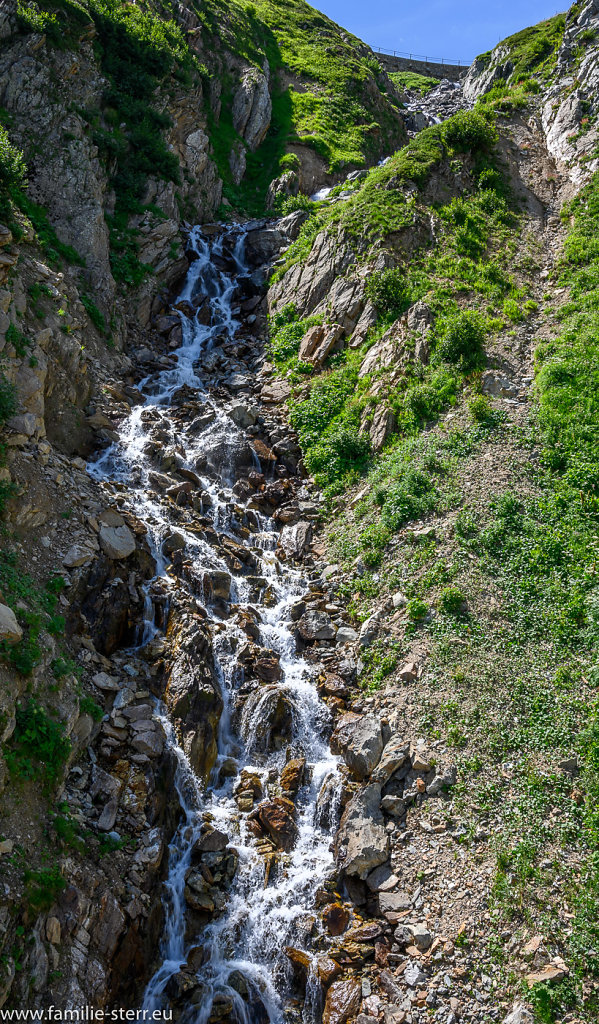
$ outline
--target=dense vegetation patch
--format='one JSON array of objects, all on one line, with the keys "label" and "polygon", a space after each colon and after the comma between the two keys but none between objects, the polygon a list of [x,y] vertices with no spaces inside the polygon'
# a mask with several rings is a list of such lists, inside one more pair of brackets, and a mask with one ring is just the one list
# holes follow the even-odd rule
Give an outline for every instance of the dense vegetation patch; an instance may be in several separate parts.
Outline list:
[{"label": "dense vegetation patch", "polygon": [[[417,205],[416,198],[405,186],[413,181],[422,189],[434,170],[465,153],[479,162],[481,173],[487,163],[487,155],[496,141],[497,134],[491,119],[484,113],[469,111],[455,115],[442,125],[434,125],[422,131],[404,147],[396,152],[383,166],[373,168],[362,182],[355,183],[353,193],[348,200],[329,207],[316,204],[313,214],[303,225],[298,236],[285,255],[285,261],[273,276],[273,281],[279,280],[293,264],[307,260],[314,240],[320,230],[339,231],[361,251],[378,239],[414,226]],[[490,180],[491,189],[499,187],[496,180]]]},{"label": "dense vegetation patch", "polygon": [[49,580],[43,588],[39,588],[31,577],[20,569],[16,556],[8,551],[1,551],[0,556],[0,587],[4,602],[13,610],[23,629],[23,639],[16,644],[0,643],[0,656],[7,661],[22,675],[30,675],[42,659],[43,637],[44,632],[52,636],[60,636],[64,631],[65,623],[63,618],[56,610],[59,596],[65,584],[62,577],[56,576]]},{"label": "dense vegetation patch", "polygon": [[[489,90],[479,99],[478,106],[492,108],[501,113],[527,107],[533,95],[539,92],[542,84],[548,82],[555,68],[558,51],[563,38],[565,23],[565,14],[558,14],[550,18],[509,37],[500,43],[502,50],[508,50],[507,57],[501,56],[501,63],[508,67],[507,79],[496,79]],[[477,58],[477,65],[484,67],[490,63],[493,51],[489,51]]]},{"label": "dense vegetation patch", "polygon": [[433,77],[421,75],[415,72],[406,71],[404,72],[392,72],[388,75],[394,83],[400,90],[417,91],[423,96],[425,95],[438,85],[440,80]]},{"label": "dense vegetation patch", "polygon": [[9,744],[5,752],[6,761],[12,774],[21,778],[40,779],[47,784],[55,782],[67,759],[72,745],[64,733],[64,726],[50,717],[44,708],[33,699],[24,705],[18,705],[16,711],[16,725]]},{"label": "dense vegetation patch", "polygon": [[300,0],[256,0],[255,8],[259,17],[274,35],[278,52],[267,51],[273,71],[282,65],[297,78],[298,88],[291,85],[287,91],[291,121],[289,142],[295,139],[312,148],[322,156],[331,172],[362,166],[382,153],[383,147],[392,148],[402,139],[403,131],[396,110],[395,96],[386,94],[386,77],[376,57],[365,53],[363,44],[322,14]]}]

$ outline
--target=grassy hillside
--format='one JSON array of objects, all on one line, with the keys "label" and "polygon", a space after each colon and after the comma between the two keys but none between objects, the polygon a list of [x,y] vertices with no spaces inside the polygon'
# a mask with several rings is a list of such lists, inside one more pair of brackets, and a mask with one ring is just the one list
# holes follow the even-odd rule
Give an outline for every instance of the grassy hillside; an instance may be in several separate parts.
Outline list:
[{"label": "grassy hillside", "polygon": [[[95,26],[95,49],[110,83],[102,110],[90,113],[90,129],[107,162],[120,164],[114,182],[118,198],[113,233],[116,273],[129,284],[142,272],[127,258],[135,243],[127,232],[128,216],[139,211],[139,200],[149,171],[166,180],[178,181],[176,161],[164,145],[164,131],[169,128],[168,99],[177,91],[204,82],[205,107],[216,159],[228,201],[242,212],[262,213],[269,182],[298,161],[288,153],[289,144],[302,144],[323,159],[323,170],[335,174],[372,163],[404,139],[395,91],[372,52],[302,0],[260,0],[256,3],[190,2],[187,7],[199,20],[201,29],[187,36],[178,23],[180,13],[178,4],[150,2],[142,6],[119,0],[43,0],[17,3],[18,22],[23,33],[44,33],[50,46],[77,48],[86,37],[86,27]],[[229,67],[231,55],[262,70],[266,58],[271,70],[273,109],[271,129],[256,154],[248,153],[248,171],[240,186],[233,183],[229,162],[231,147],[242,143],[232,127],[231,108],[237,82]],[[208,101],[213,76],[222,83],[222,106],[216,118]]]},{"label": "grassy hillside", "polygon": [[[444,740],[454,751],[461,778],[453,808],[464,832],[461,841],[481,863],[493,864],[489,934],[477,942],[477,957],[482,969],[499,971],[503,991],[530,999],[539,1022],[557,1022],[574,1010],[581,1021],[595,1021],[598,1010],[599,836],[597,814],[599,791],[597,544],[599,525],[599,450],[597,446],[597,353],[599,180],[597,176],[564,215],[574,219],[536,326],[547,337],[537,348],[534,402],[523,416],[479,395],[475,373],[449,419],[421,432],[397,437],[360,485],[361,499],[332,514],[329,557],[343,568],[345,597],[351,601],[358,624],[400,590],[408,597],[407,609],[384,643],[369,652],[361,684],[372,692],[382,685],[402,686],[394,674],[400,662],[416,649],[426,672],[410,696],[411,715],[418,735]],[[515,964],[529,936],[537,935],[567,963],[565,978],[527,985]],[[430,535],[416,544],[406,527],[415,520],[434,525]],[[565,286],[568,301],[555,306],[552,299]],[[507,928],[513,939],[510,954],[501,938]]]},{"label": "grassy hillside", "polygon": [[296,139],[311,147],[325,159],[328,169],[335,172],[362,166],[394,148],[403,136],[397,114],[397,103],[392,92],[387,94],[388,81],[373,53],[359,41],[302,0],[256,0],[256,13],[274,34],[278,49],[268,52],[272,67],[279,67],[292,74],[296,80],[286,91],[289,98],[290,119],[288,141]]},{"label": "grassy hillside", "polygon": [[[380,251],[387,251],[395,266],[368,275],[367,293],[378,310],[378,322],[363,349],[346,350],[333,357],[330,375],[313,377],[313,368],[297,361],[300,340],[309,323],[293,308],[282,311],[273,322],[273,357],[299,388],[290,417],[300,433],[308,466],[331,496],[352,483],[369,450],[360,428],[365,416],[371,418],[381,403],[393,409],[399,433],[407,437],[419,432],[423,425],[455,402],[465,383],[481,366],[485,341],[503,327],[527,318],[537,305],[530,297],[527,276],[515,267],[513,232],[518,220],[491,151],[497,134],[492,123],[480,114],[467,112],[426,130],[380,168],[373,169],[346,202],[315,211],[287,252],[285,264],[276,271],[275,279],[282,278],[289,267],[307,260],[317,233],[325,231],[354,249],[358,265],[367,265]],[[423,299],[435,315],[434,352],[428,364],[408,366],[398,382],[395,365],[357,379],[366,352],[405,309]],[[446,201],[432,203],[426,196],[427,185],[434,174],[442,175]],[[406,250],[396,244],[397,236],[413,237]],[[385,531],[381,526],[376,544],[384,543]],[[376,377],[376,398],[369,393]],[[434,223],[434,240],[429,236],[429,224]],[[420,189],[414,194],[413,183],[418,181]]]}]

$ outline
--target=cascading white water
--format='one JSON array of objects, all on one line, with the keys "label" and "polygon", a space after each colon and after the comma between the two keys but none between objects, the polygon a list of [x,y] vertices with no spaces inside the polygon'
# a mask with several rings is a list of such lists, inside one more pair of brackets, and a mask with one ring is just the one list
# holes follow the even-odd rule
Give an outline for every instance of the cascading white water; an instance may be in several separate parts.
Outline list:
[{"label": "cascading white water", "polygon": [[[231,711],[236,677],[234,651],[237,642],[248,640],[235,623],[219,618],[214,640],[215,671],[222,687],[224,708],[220,723],[219,752],[212,785],[202,792],[162,707],[158,709],[176,765],[175,782],[183,818],[170,845],[168,876],[164,887],[165,925],[160,950],[161,963],[147,987],[143,1007],[149,1010],[166,1006],[165,987],[188,959],[191,948],[200,944],[205,948],[194,998],[184,1009],[180,1020],[204,1024],[210,1019],[215,996],[228,999],[232,1007],[227,1018],[246,1024],[282,1022],[289,971],[284,946],[301,944],[315,890],[332,869],[331,833],[338,806],[337,766],[326,741],[328,709],[320,702],[306,663],[295,652],[295,642],[287,626],[290,605],[305,588],[299,572],[281,565],[275,557],[276,535],[274,523],[254,512],[261,530],[251,543],[258,562],[257,573],[266,579],[274,597],[268,607],[261,606],[260,644],[279,653],[283,679],[267,687],[242,717],[238,735],[233,731]],[[138,385],[145,398],[121,429],[120,440],[99,457],[89,471],[99,480],[114,479],[127,484],[132,508],[147,524],[150,543],[157,560],[157,575],[169,585],[161,542],[172,527],[167,503],[150,493],[149,475],[153,468],[148,453],[148,415],[165,414],[182,388],[192,389],[195,399],[212,404],[212,395],[202,379],[202,358],[234,339],[240,321],[232,314],[238,276],[245,273],[243,228],[237,229],[232,254],[236,271],[227,275],[214,262],[222,263],[223,235],[208,241],[196,227],[189,237],[195,256],[180,296],[182,340],[175,365],[148,376]],[[306,780],[297,797],[297,842],[278,864],[275,877],[265,886],[265,866],[245,815],[239,811],[233,795],[242,769],[251,769],[267,782],[278,776],[286,761],[285,752],[264,750],[259,733],[262,704],[274,686],[284,693],[292,710],[293,726],[289,746],[294,755],[306,757]],[[225,909],[196,936],[186,936],[185,878],[207,811],[215,827],[226,833],[240,857]],[[197,438],[172,416],[163,424],[177,450],[185,452],[185,468],[194,470],[202,456],[213,446],[225,444],[231,452],[246,439],[221,407]],[[236,537],[229,509],[240,500],[231,492],[231,475],[226,459],[219,459],[216,471],[200,478],[211,499],[209,512],[218,531]],[[184,535],[187,557],[203,570],[228,569],[218,551],[176,522],[177,532]],[[146,619],[141,645],[155,635],[151,580],[146,589]],[[233,597],[240,606],[248,603],[250,591],[247,578],[240,574],[233,580]],[[210,303],[210,322],[206,325],[184,305],[206,296]],[[239,773],[220,782],[219,767],[234,756]],[[309,978],[306,1021],[313,1021],[317,999]],[[328,810],[317,804],[320,791],[325,792]]]}]

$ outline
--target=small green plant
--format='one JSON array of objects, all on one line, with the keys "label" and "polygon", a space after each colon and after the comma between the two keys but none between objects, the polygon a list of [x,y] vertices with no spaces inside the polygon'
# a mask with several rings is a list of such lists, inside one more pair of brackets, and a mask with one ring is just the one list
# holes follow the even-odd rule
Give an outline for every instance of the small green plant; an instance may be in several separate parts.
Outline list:
[{"label": "small green plant", "polygon": [[24,872],[25,894],[29,910],[33,913],[39,913],[49,910],[58,896],[66,887],[66,882],[61,873],[59,866],[36,871],[28,870]]},{"label": "small green plant", "polygon": [[507,298],[503,303],[502,310],[505,316],[513,323],[520,323],[525,317],[516,299],[512,298]]},{"label": "small green plant", "polygon": [[12,774],[18,777],[29,779],[41,778],[45,782],[50,784],[56,781],[69,755],[71,747],[69,739],[65,736],[63,725],[49,717],[48,713],[33,698],[25,705],[18,705],[16,711],[16,726],[10,741],[10,748],[6,753],[6,761]]},{"label": "small green plant", "polygon": [[366,284],[366,293],[380,315],[389,319],[396,318],[408,308],[410,303],[406,288],[406,277],[405,272],[398,268],[389,268],[370,274]]},{"label": "small green plant", "polygon": [[13,324],[11,323],[7,329],[5,337],[7,342],[14,347],[16,354],[20,357],[25,356],[28,347],[31,343],[31,340]]},{"label": "small green plant", "polygon": [[0,183],[5,186],[20,186],[24,180],[26,172],[26,165],[21,151],[11,144],[8,134],[5,128],[0,125]]},{"label": "small green plant", "polygon": [[84,293],[81,293],[80,298],[81,302],[98,332],[105,335],[108,333],[105,318],[93,300],[89,296]]},{"label": "small green plant", "polygon": [[87,696],[79,697],[79,709],[81,714],[89,714],[95,722],[101,721],[104,715],[103,709],[91,698]]},{"label": "small green plant", "polygon": [[459,588],[454,586],[450,586],[443,589],[440,594],[437,603],[439,610],[448,615],[457,616],[463,614],[464,609],[466,602],[465,596]]},{"label": "small green plant", "polygon": [[379,688],[386,677],[390,675],[396,667],[399,659],[399,645],[395,643],[389,644],[381,641],[377,641],[369,647],[364,649],[362,653],[362,660],[364,668],[360,678],[360,685],[365,689],[373,691]]},{"label": "small green plant", "polygon": [[51,815],[50,820],[52,827],[61,846],[75,849],[81,852],[85,849],[85,844],[81,832],[81,826],[75,817],[71,814],[69,806],[65,800],[57,804],[55,813]]},{"label": "small green plant", "polygon": [[484,395],[480,394],[474,396],[466,402],[469,414],[476,423],[487,425],[491,425],[495,420],[493,409],[489,398]]},{"label": "small green plant", "polygon": [[438,327],[441,339],[438,349],[442,359],[452,364],[460,365],[464,371],[472,370],[481,364],[484,351],[485,327],[484,319],[478,311],[468,310],[457,313],[447,315]]},{"label": "small green plant", "polygon": [[306,194],[299,193],[295,196],[288,196],[281,199],[276,203],[276,208],[280,215],[284,216],[297,211],[304,211],[310,213],[314,212],[315,204]]},{"label": "small green plant", "polygon": [[99,845],[99,854],[101,858],[113,852],[123,849],[130,841],[130,836],[123,836],[118,839],[105,833],[99,833],[97,837]]},{"label": "small green plant", "polygon": [[412,598],[407,603],[407,612],[409,619],[413,622],[421,622],[425,619],[429,612],[429,607],[427,603],[421,599],[417,598]]},{"label": "small green plant", "polygon": [[58,680],[76,672],[78,667],[72,659],[68,657],[59,657],[52,660],[50,667],[55,679]]},{"label": "small green plant", "polygon": [[0,374],[0,425],[2,425],[16,413],[18,406],[16,391],[13,384],[9,381],[1,371]]}]

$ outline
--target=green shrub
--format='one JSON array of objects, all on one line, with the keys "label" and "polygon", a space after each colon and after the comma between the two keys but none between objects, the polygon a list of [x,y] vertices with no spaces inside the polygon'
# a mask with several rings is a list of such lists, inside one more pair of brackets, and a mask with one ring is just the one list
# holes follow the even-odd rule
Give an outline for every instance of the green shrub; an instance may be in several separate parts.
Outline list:
[{"label": "green shrub", "polygon": [[80,714],[89,714],[95,722],[101,721],[104,716],[104,711],[101,706],[96,703],[93,699],[87,696],[79,697],[79,708]]},{"label": "green shrub", "polygon": [[458,390],[459,382],[456,374],[443,367],[436,367],[427,379],[421,383],[415,384],[408,388],[403,399],[404,409],[408,411],[412,419],[418,424],[432,420],[452,403]]},{"label": "green shrub", "polygon": [[12,322],[7,329],[5,335],[7,343],[13,346],[17,355],[21,358],[25,356],[27,349],[31,342],[23,332],[18,329]]},{"label": "green shrub", "polygon": [[57,897],[66,887],[66,882],[61,873],[59,866],[36,871],[28,870],[24,872],[25,894],[30,911],[37,913],[48,911],[55,902]]},{"label": "green shrub", "polygon": [[16,413],[18,406],[18,401],[16,391],[13,384],[7,380],[4,374],[0,371],[0,425],[2,425]]},{"label": "green shrub", "polygon": [[471,417],[475,422],[483,424],[489,424],[493,422],[494,418],[494,412],[489,398],[484,395],[480,394],[473,397],[467,401],[467,407]]},{"label": "green shrub", "polygon": [[329,483],[353,471],[361,473],[367,464],[371,451],[370,441],[368,435],[359,433],[357,424],[336,423],[307,453],[305,460],[308,470],[323,484]]},{"label": "green shrub", "polygon": [[407,603],[407,613],[410,620],[414,622],[420,622],[425,619],[429,611],[429,607],[426,602],[418,598],[412,598]]},{"label": "green shrub", "polygon": [[454,150],[461,151],[479,152],[492,148],[498,140],[498,134],[496,128],[482,113],[472,111],[460,111],[448,119],[443,126],[443,137],[446,144]]},{"label": "green shrub", "polygon": [[68,675],[76,673],[77,667],[76,663],[70,658],[59,657],[52,660],[50,667],[55,679],[61,679]]},{"label": "green shrub", "polygon": [[442,359],[452,364],[458,365],[465,371],[472,370],[482,363],[484,352],[485,326],[483,317],[476,311],[469,310],[446,316],[438,326],[438,330],[441,335],[441,341],[438,349]]},{"label": "green shrub", "polygon": [[458,587],[450,586],[443,589],[440,594],[437,603],[439,610],[449,615],[458,616],[463,613],[466,602],[466,600],[461,590]]},{"label": "green shrub", "polygon": [[11,144],[6,130],[0,125],[0,183],[5,186],[17,186],[21,185],[25,177],[26,171],[26,165],[21,151]]},{"label": "green shrub", "polygon": [[6,753],[6,759],[11,773],[22,778],[33,779],[41,778],[47,783],[55,783],[70,753],[71,743],[64,733],[63,724],[52,720],[42,706],[32,699],[25,705],[19,705],[16,710],[16,726],[10,741],[10,748]]},{"label": "green shrub", "polygon": [[305,211],[309,213],[313,212],[315,208],[314,202],[306,194],[299,193],[295,196],[287,196],[277,201],[276,206],[276,210],[282,217],[297,211]]},{"label": "green shrub", "polygon": [[299,156],[295,153],[287,152],[279,159],[279,167],[281,171],[290,170],[299,170],[301,163]]},{"label": "green shrub", "polygon": [[372,273],[366,281],[366,294],[373,304],[380,315],[394,319],[400,316],[411,304],[406,289],[406,277],[405,272],[398,268],[388,268],[382,271]]},{"label": "green shrub", "polygon": [[420,469],[413,467],[407,467],[398,481],[394,482],[380,494],[379,502],[382,506],[381,511],[381,520],[391,531],[395,532],[403,525],[411,520],[419,518],[434,507],[438,498],[437,492],[431,477]]},{"label": "green shrub", "polygon": [[525,317],[517,301],[513,298],[507,298],[503,303],[502,310],[505,316],[514,323],[517,323],[523,321]]}]

